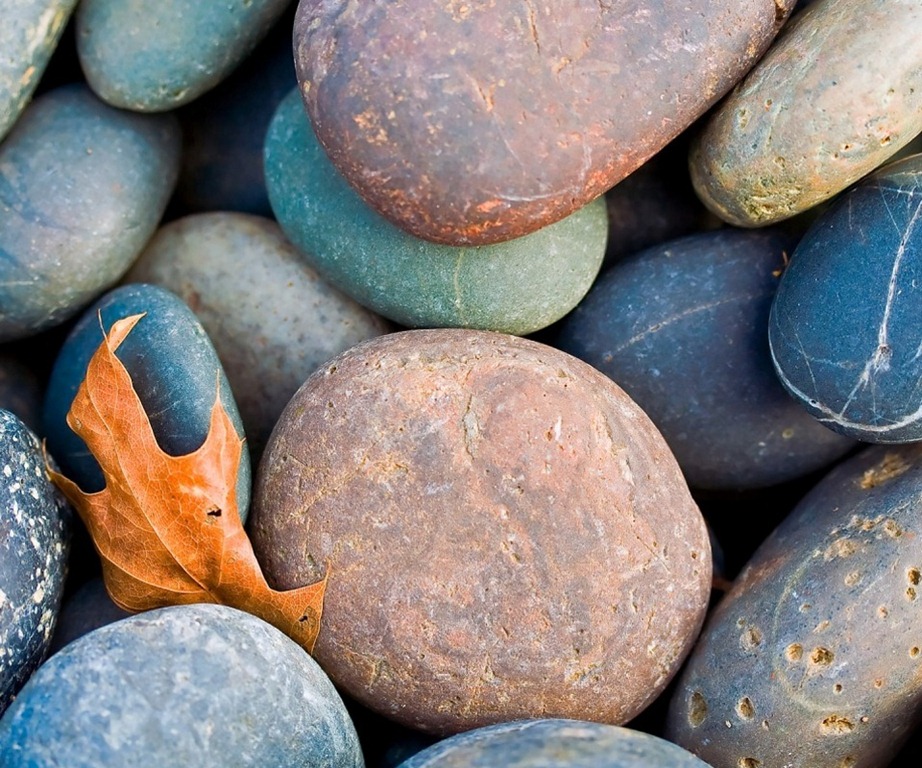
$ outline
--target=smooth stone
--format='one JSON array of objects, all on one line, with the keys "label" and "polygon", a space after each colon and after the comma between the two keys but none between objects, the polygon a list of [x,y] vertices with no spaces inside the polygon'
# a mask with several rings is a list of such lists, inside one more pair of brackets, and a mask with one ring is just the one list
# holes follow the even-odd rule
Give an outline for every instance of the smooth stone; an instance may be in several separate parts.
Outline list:
[{"label": "smooth stone", "polygon": [[918,35],[922,25],[922,6],[915,0],[820,0],[809,5],[789,23],[761,61],[708,120],[689,154],[692,178],[700,198],[722,219],[741,226],[759,226],[786,219],[829,199],[882,164],[922,131],[922,88],[919,84],[920,64]]},{"label": "smooth stone", "polygon": [[885,443],[911,442],[922,439],[922,414],[918,386],[922,373],[919,331],[922,320],[922,154],[893,163],[854,187],[809,229],[797,247],[781,281],[772,307],[769,329],[771,352],[781,382],[800,404],[829,428],[863,441]]},{"label": "smooth stone", "polygon": [[0,721],[0,766],[45,766],[64,763],[70,768],[160,768],[167,766],[282,768],[361,768],[364,764],[355,730],[337,692],[315,661],[298,645],[270,625],[246,613],[220,605],[188,605],[149,611],[96,630],[65,647],[44,664]]},{"label": "smooth stone", "polygon": [[35,434],[10,412],[0,409],[0,565],[0,714],[6,709],[47,653],[62,597],[67,567],[72,513],[69,506],[47,477],[41,445]]},{"label": "smooth stone", "polygon": [[598,199],[555,224],[521,238],[493,246],[457,247],[430,243],[402,231],[369,208],[333,167],[316,139],[296,89],[283,100],[269,128],[266,143],[266,178],[272,210],[287,236],[326,280],[379,314],[407,327],[467,327],[525,335],[551,324],[571,310],[585,294],[595,278],[604,257],[608,225],[604,199]]},{"label": "smooth stone", "polygon": [[418,237],[453,245],[489,244],[521,236],[564,218],[614,185],[672,140],[728,91],[759,58],[787,17],[795,0],[697,0],[663,7],[655,2],[618,2],[427,3],[393,0],[386,7],[354,0],[301,1],[294,27],[295,62],[303,97],[319,138],[336,166],[376,211]]},{"label": "smooth stone", "polygon": [[912,730],[922,724],[922,598],[922,446],[870,447],[834,469],[806,496],[760,547],[711,616],[674,690],[664,735],[717,768],[784,765],[793,768],[888,765]]},{"label": "smooth stone", "polygon": [[237,213],[196,214],[171,222],[159,230],[125,278],[131,281],[153,283],[175,292],[193,310],[214,343],[238,403],[253,457],[259,456],[283,408],[312,372],[333,356],[366,339],[390,330],[386,322],[327,284],[286,239],[273,220]]},{"label": "smooth stone", "polygon": [[25,337],[70,318],[119,279],[153,233],[166,206],[178,174],[181,138],[175,117],[134,115],[104,105],[83,85],[60,87],[39,97],[28,108],[0,148],[0,342]]},{"label": "smooth stone", "polygon": [[34,432],[41,432],[41,409],[44,391],[43,384],[37,372],[22,355],[0,349],[0,408],[9,411],[20,419]]},{"label": "smooth stone", "polygon": [[185,212],[236,211],[272,217],[263,171],[263,146],[269,123],[278,105],[296,83],[291,47],[291,19],[287,12],[267,38],[225,81],[178,112],[184,136],[183,159],[175,199]]},{"label": "smooth stone", "polygon": [[53,654],[70,643],[96,629],[128,617],[132,614],[118,607],[109,596],[101,577],[97,576],[87,581],[63,602],[58,617],[55,629],[50,642],[49,654]]},{"label": "smooth stone", "polygon": [[166,111],[190,102],[216,85],[244,60],[284,11],[291,0],[236,0],[220,3],[197,0],[162,0],[152,3],[135,0],[82,0],[76,14],[77,46],[81,64],[88,83],[101,99],[117,107],[145,112]]},{"label": "smooth stone", "polygon": [[423,751],[401,764],[400,768],[537,768],[665,768],[707,768],[706,764],[685,750],[658,737],[626,728],[598,723],[556,719],[538,719],[497,724],[466,732],[446,739]]},{"label": "smooth stone", "polygon": [[535,341],[481,331],[438,329],[400,332],[371,339],[333,359],[306,382],[283,412],[260,465],[249,529],[254,550],[269,581],[282,589],[310,583],[329,573],[322,624],[314,654],[334,681],[361,704],[410,727],[441,735],[501,721],[542,715],[624,723],[646,707],[665,687],[695,640],[709,597],[712,569],[707,530],[670,451],[650,420],[611,380],[578,359]]},{"label": "smooth stone", "polygon": [[[103,341],[101,324],[108,330],[116,320],[139,313],[146,313],[115,353],[131,375],[133,385],[148,415],[158,444],[164,452],[176,456],[190,454],[203,443],[208,431],[211,411],[218,392],[223,406],[241,438],[244,431],[233,393],[211,340],[194,314],[180,298],[160,287],[141,284],[128,284],[110,291],[84,313],[65,341],[55,362],[48,385],[44,404],[43,419],[48,448],[60,465],[62,473],[87,492],[99,491],[106,486],[99,466],[82,441],[67,425],[66,416],[92,356]],[[237,483],[237,498],[241,519],[245,519],[249,503],[251,484],[249,453],[244,443]]]},{"label": "smooth stone", "polygon": [[73,10],[78,0],[7,0],[3,7],[3,20],[0,26],[0,50],[3,54],[0,58],[0,142],[5,137],[30,100],[55,49]]},{"label": "smooth stone", "polygon": [[769,311],[793,241],[777,232],[724,229],[671,241],[616,263],[601,276],[583,302],[559,325],[553,344],[591,364],[617,382],[657,425],[674,453],[691,487],[704,489],[743,490],[779,484],[825,467],[850,449],[855,443],[819,424],[788,395],[775,376],[767,336]]}]

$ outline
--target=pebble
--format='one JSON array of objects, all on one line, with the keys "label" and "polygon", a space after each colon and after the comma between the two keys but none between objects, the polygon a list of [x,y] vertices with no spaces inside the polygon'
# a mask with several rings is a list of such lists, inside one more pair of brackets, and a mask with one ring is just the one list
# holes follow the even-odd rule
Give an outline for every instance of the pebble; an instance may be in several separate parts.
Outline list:
[{"label": "pebble", "polygon": [[794,0],[694,0],[665,7],[655,2],[431,3],[391,0],[386,7],[357,0],[321,0],[300,3],[294,27],[295,60],[301,91],[320,140],[336,166],[376,211],[418,237],[453,245],[493,243],[524,235],[561,219],[600,195],[672,140],[728,91],[764,52],[794,6]]},{"label": "pebble", "polygon": [[783,276],[772,307],[769,330],[772,357],[782,383],[801,406],[829,428],[866,442],[895,443],[922,440],[922,411],[918,387],[922,372],[922,348],[919,330],[922,325],[922,265],[918,256],[922,250],[922,155],[914,155],[886,167],[854,187],[816,221],[801,240]]},{"label": "pebble", "polygon": [[[233,394],[211,341],[193,313],[181,299],[165,289],[146,284],[128,284],[110,291],[84,313],[65,341],[54,364],[44,402],[43,421],[49,450],[61,466],[62,473],[87,492],[99,491],[106,486],[99,466],[82,441],[66,424],[66,414],[83,379],[90,359],[103,340],[100,319],[107,330],[117,319],[140,313],[146,313],[118,349],[117,355],[131,375],[133,385],[147,413],[159,445],[168,454],[178,456],[194,452],[204,441],[209,427],[211,411],[219,388],[222,404],[240,436],[245,436]],[[237,483],[237,500],[241,519],[245,519],[249,503],[251,480],[249,454],[244,443]]]},{"label": "pebble", "polygon": [[296,89],[281,104],[268,130],[265,152],[268,191],[275,216],[288,237],[327,281],[377,313],[407,327],[467,327],[525,335],[547,326],[569,312],[583,297],[597,275],[606,251],[607,217],[603,199],[596,200],[557,223],[525,237],[494,246],[458,247],[429,243],[399,229],[370,209],[332,166],[312,130]]},{"label": "pebble", "polygon": [[60,764],[63,755],[69,768],[112,768],[129,765],[139,768],[171,766],[270,766],[274,768],[364,768],[356,733],[340,697],[321,669],[303,649],[273,627],[248,614],[223,606],[190,604],[146,612],[93,631],[51,657],[0,721],[0,766]]},{"label": "pebble", "polygon": [[311,373],[333,356],[366,339],[388,331],[388,323],[325,283],[287,240],[273,220],[239,213],[216,212],[189,216],[169,223],[159,230],[125,278],[130,281],[156,284],[174,292],[193,309],[215,346],[239,406],[253,458],[259,456],[285,405]]},{"label": "pebble", "polygon": [[91,88],[106,102],[117,107],[145,112],[157,112],[173,109],[189,102],[211,89],[239,65],[266,34],[288,5],[289,0],[234,0],[230,2],[203,2],[199,0],[159,0],[155,3],[129,2],[122,0],[82,0],[76,14],[77,50],[84,75]]},{"label": "pebble", "polygon": [[13,413],[0,409],[0,567],[0,714],[6,709],[41,662],[48,651],[62,597],[67,569],[72,513],[69,506],[47,477],[41,446],[36,436]]},{"label": "pebble", "polygon": [[0,350],[0,408],[12,413],[34,432],[41,434],[41,412],[44,383],[42,379],[22,354]]},{"label": "pebble", "polygon": [[153,233],[164,210],[178,174],[181,139],[175,116],[137,116],[102,104],[83,84],[59,87],[34,100],[0,147],[0,342],[27,337],[70,318],[119,279]]}]

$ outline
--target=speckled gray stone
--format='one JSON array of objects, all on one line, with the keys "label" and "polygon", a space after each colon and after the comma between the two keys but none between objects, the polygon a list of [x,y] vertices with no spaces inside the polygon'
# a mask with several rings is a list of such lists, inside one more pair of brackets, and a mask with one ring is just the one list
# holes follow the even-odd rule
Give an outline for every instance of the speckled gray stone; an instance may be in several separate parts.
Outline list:
[{"label": "speckled gray stone", "polygon": [[0,409],[0,713],[4,710],[41,661],[48,649],[62,595],[70,537],[71,510],[61,495],[48,480],[39,441],[29,429],[10,412]]},{"label": "speckled gray stone", "polygon": [[167,608],[140,614],[87,634],[47,660],[0,722],[0,766],[61,766],[87,768],[191,766],[198,768],[362,768],[363,761],[355,730],[339,696],[321,669],[303,649],[272,626],[248,614],[224,606],[194,605]]},{"label": "speckled gray stone", "polygon": [[64,321],[119,279],[155,229],[177,178],[181,141],[178,125],[174,117],[133,115],[104,105],[83,85],[71,85],[44,94],[28,108],[0,148],[0,341],[25,337]]},{"label": "speckled gray stone", "polygon": [[259,455],[284,406],[309,375],[331,357],[368,338],[379,335],[390,328],[385,321],[324,282],[291,245],[273,220],[237,213],[212,213],[189,216],[170,223],[157,232],[127,276],[128,280],[158,284],[174,292],[190,306],[213,341],[236,397],[253,455]]},{"label": "speckled gray stone", "polygon": [[250,52],[288,5],[289,0],[232,0],[228,2],[205,2],[198,0],[82,0],[76,14],[78,55],[87,81],[100,97],[114,106],[146,112],[169,110],[189,102],[214,86],[231,72]]},{"label": "speckled gray stone", "polygon": [[627,728],[591,722],[556,719],[542,719],[503,723],[465,732],[433,745],[401,764],[399,768],[525,768],[707,768],[706,764],[682,748],[655,736]]},{"label": "speckled gray stone", "polygon": [[78,0],[5,0],[2,7],[2,22],[0,26],[0,129],[0,141],[4,138],[29,101],[54,50]]}]

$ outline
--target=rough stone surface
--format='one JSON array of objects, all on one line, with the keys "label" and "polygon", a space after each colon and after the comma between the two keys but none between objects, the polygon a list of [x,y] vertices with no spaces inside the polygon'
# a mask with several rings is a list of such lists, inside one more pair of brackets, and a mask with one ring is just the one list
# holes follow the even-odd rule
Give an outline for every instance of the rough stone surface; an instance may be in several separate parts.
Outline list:
[{"label": "rough stone surface", "polygon": [[494,722],[535,716],[564,717],[618,723],[630,719],[661,692],[690,648],[702,620],[709,593],[711,562],[707,531],[667,446],[643,412],[609,379],[575,358],[536,342],[488,332],[443,329],[397,333],[369,340],[336,358],[309,379],[284,411],[261,464],[250,528],[255,550],[269,579],[285,589],[316,580],[329,568],[323,623],[314,653],[334,681],[360,702],[406,725],[438,733],[454,732]]},{"label": "rough stone surface", "polygon": [[156,228],[178,175],[181,138],[175,117],[133,115],[104,105],[83,85],[61,87],[41,96],[28,108],[0,148],[0,341],[22,338],[66,320],[119,279]]},{"label": "rough stone surface", "polygon": [[34,434],[11,412],[0,409],[0,714],[4,711],[42,660],[48,650],[62,596],[68,555],[72,514],[68,505],[47,478],[40,443]]},{"label": "rough stone surface", "polygon": [[692,179],[702,200],[722,219],[743,226],[757,226],[783,220],[834,196],[887,160],[922,131],[922,58],[917,37],[922,26],[922,6],[915,0],[819,0],[798,13],[758,65],[710,117],[691,152]]},{"label": "rough stone surface", "polygon": [[0,767],[66,765],[71,768],[194,766],[205,768],[360,768],[364,765],[355,730],[335,689],[316,663],[304,650],[270,625],[246,613],[215,604],[166,608],[141,614],[94,631],[50,657],[0,722]]},{"label": "rough stone surface", "polygon": [[922,439],[922,408],[918,392],[922,366],[919,330],[922,325],[922,154],[889,165],[847,193],[809,229],[800,242],[781,281],[772,308],[769,327],[771,352],[782,383],[803,406],[830,428],[864,441],[887,443],[910,442]]},{"label": "rough stone surface", "polygon": [[3,6],[3,22],[0,26],[0,50],[3,54],[0,58],[0,140],[1,142],[26,106],[39,81],[78,0],[6,0]]},{"label": "rough stone surface", "polygon": [[674,691],[665,735],[717,768],[752,766],[800,768],[888,765],[909,733],[919,725],[922,708],[922,639],[920,633],[922,546],[922,446],[874,446],[839,466],[814,488],[757,551],[711,617]]},{"label": "rough stone surface", "polygon": [[286,8],[290,0],[233,0],[226,2],[202,2],[198,0],[162,0],[152,3],[142,0],[82,0],[76,14],[77,46],[82,68],[90,87],[106,102],[118,107],[146,112],[170,110],[189,102],[213,87],[230,73],[252,50]]},{"label": "rough stone surface", "polygon": [[558,220],[600,195],[664,146],[728,91],[761,55],[793,7],[795,0],[701,0],[669,5],[628,0],[464,3],[425,3],[396,0],[383,5],[355,0],[301,1],[294,31],[295,59],[302,93],[321,142],[337,167],[375,209],[417,236],[454,245],[491,243],[520,236]]},{"label": "rough stone surface", "polygon": [[[146,314],[124,341],[116,353],[132,377],[132,383],[147,413],[159,445],[166,453],[176,456],[191,453],[204,442],[210,421],[211,410],[219,390],[222,403],[240,436],[244,435],[243,425],[230,387],[214,347],[195,315],[179,297],[157,286],[132,283],[110,291],[84,313],[67,338],[55,362],[47,389],[43,412],[43,422],[49,450],[60,464],[62,472],[88,493],[104,488],[104,480],[98,464],[83,442],[66,424],[66,415],[84,377],[90,359],[103,340],[100,322],[108,330],[116,320],[142,312]],[[245,443],[238,475],[237,496],[241,517],[245,519],[250,496],[251,478],[249,455]]]},{"label": "rough stone surface", "polygon": [[296,89],[282,103],[271,123],[266,142],[266,171],[269,196],[275,215],[288,237],[328,281],[383,316],[409,327],[464,327],[527,334],[551,324],[571,310],[585,294],[597,274],[606,250],[607,219],[603,200],[597,200],[555,224],[521,238],[493,246],[458,247],[429,243],[399,229],[369,208],[330,163],[316,139]]},{"label": "rough stone surface", "polygon": [[333,356],[366,339],[390,330],[386,322],[323,281],[287,240],[274,221],[244,214],[215,213],[194,215],[169,223],[156,234],[125,278],[131,281],[153,283],[177,293],[193,310],[214,343],[240,408],[252,454],[258,456],[286,403],[312,372]]},{"label": "rough stone surface", "polygon": [[618,383],[648,414],[666,438],[691,486],[706,489],[744,490],[778,484],[823,468],[849,450],[855,443],[821,425],[790,398],[775,376],[767,340],[768,316],[773,298],[793,242],[777,232],[756,232],[727,229],[670,241],[617,263],[599,278],[584,301],[559,325],[554,344],[593,365]]},{"label": "rough stone surface", "polygon": [[681,748],[655,736],[621,727],[573,720],[542,719],[512,722],[488,726],[451,737],[425,750],[401,764],[400,768],[557,768],[707,768],[706,764]]}]

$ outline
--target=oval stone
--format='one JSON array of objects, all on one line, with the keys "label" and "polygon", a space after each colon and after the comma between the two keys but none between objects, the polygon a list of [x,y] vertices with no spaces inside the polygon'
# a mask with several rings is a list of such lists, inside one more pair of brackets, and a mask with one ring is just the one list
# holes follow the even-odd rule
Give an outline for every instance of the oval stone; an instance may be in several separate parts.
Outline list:
[{"label": "oval stone", "polygon": [[66,502],[47,477],[41,446],[37,438],[16,416],[0,408],[0,555],[0,695],[0,714],[4,711],[43,659],[48,650],[61,601],[67,567],[72,514]]},{"label": "oval stone", "polygon": [[127,275],[127,280],[157,284],[178,294],[193,310],[213,342],[236,397],[253,455],[258,456],[285,405],[309,375],[329,358],[366,339],[390,330],[382,319],[323,282],[286,239],[275,221],[239,213],[214,213],[189,216],[172,222],[159,230]]},{"label": "oval stone", "polygon": [[744,766],[887,766],[911,731],[922,722],[922,523],[922,446],[871,447],[836,468],[808,494],[757,551],[712,615],[682,674],[672,698],[665,735],[717,768]]},{"label": "oval stone", "polygon": [[916,155],[887,166],[848,192],[808,230],[799,244],[782,279],[772,307],[769,328],[771,351],[780,379],[791,394],[820,421],[835,430],[867,442],[895,443],[922,440],[922,411],[918,386],[922,373],[922,349],[919,335],[922,313],[922,155]]},{"label": "oval stone", "polygon": [[188,103],[220,82],[248,55],[285,9],[289,0],[238,0],[217,3],[198,0],[161,0],[151,3],[116,0],[82,0],[76,14],[77,47],[82,69],[91,88],[106,102],[118,107],[146,112],[166,111]]},{"label": "oval stone", "polygon": [[102,104],[84,85],[64,86],[42,95],[28,108],[0,148],[0,341],[25,337],[66,320],[119,279],[157,227],[178,175],[181,140],[178,124],[174,117],[133,115]]},{"label": "oval stone", "polygon": [[64,754],[69,768],[93,768],[185,766],[271,766],[275,768],[360,768],[364,765],[355,730],[336,690],[314,660],[298,645],[270,625],[246,613],[220,605],[188,605],[142,613],[89,633],[50,658],[0,721],[0,752],[11,765],[53,765]]},{"label": "oval stone", "polygon": [[922,131],[922,66],[918,38],[922,23],[922,6],[915,0],[870,0],[866,2],[821,1],[810,4],[791,21],[762,60],[710,118],[692,147],[690,163],[693,182],[702,200],[722,219],[741,226],[760,226],[785,219],[830,198],[879,166]]},{"label": "oval stone", "polygon": [[0,59],[0,140],[1,142],[26,106],[34,92],[78,0],[9,0],[3,6],[3,22],[0,26],[0,50],[4,53]]},{"label": "oval stone", "polygon": [[642,732],[611,725],[558,719],[540,719],[503,723],[484,727],[453,736],[428,748],[401,764],[399,768],[534,768],[677,768],[707,768],[706,764],[681,748],[662,739]]},{"label": "oval stone", "polygon": [[653,420],[672,449],[690,485],[702,489],[744,490],[778,484],[823,468],[852,448],[853,442],[819,424],[787,394],[775,375],[766,335],[770,308],[792,241],[779,233],[727,229],[671,241],[614,264],[595,284],[583,302],[558,326],[555,345],[593,365],[618,383]]},{"label": "oval stone", "polygon": [[[110,291],[84,313],[67,338],[54,364],[44,401],[43,422],[49,450],[61,466],[61,472],[88,493],[100,490],[106,486],[99,465],[82,440],[67,425],[66,416],[86,372],[89,360],[103,341],[102,326],[107,331],[116,320],[139,313],[146,313],[115,353],[132,377],[132,384],[146,411],[159,446],[166,453],[176,456],[189,454],[201,446],[208,432],[211,411],[218,394],[239,436],[244,437],[243,425],[230,387],[212,343],[194,314],[180,298],[158,286],[132,283]],[[237,498],[241,518],[245,519],[251,491],[251,476],[249,455],[244,444],[238,475]]]},{"label": "oval stone", "polygon": [[0,409],[5,409],[19,418],[33,431],[41,432],[41,407],[43,396],[43,383],[29,360],[22,355],[0,349]]},{"label": "oval stone", "polygon": [[593,0],[508,3],[424,3],[394,0],[385,6],[351,0],[300,2],[294,30],[295,58],[302,93],[320,140],[337,167],[374,209],[418,237],[454,245],[492,243],[523,235],[560,219],[597,197],[667,144],[735,84],[764,51],[794,5],[794,0],[697,0],[663,7],[655,2],[597,2]]},{"label": "oval stone", "polygon": [[527,334],[547,326],[569,312],[585,294],[598,273],[606,249],[607,219],[603,199],[596,200],[559,222],[527,236],[494,246],[458,247],[430,243],[404,232],[370,209],[334,168],[318,143],[295,88],[281,104],[269,128],[265,147],[267,184],[273,211],[287,236],[328,281],[376,312],[407,327],[464,327]]},{"label": "oval stone", "polygon": [[654,699],[671,678],[697,634],[709,595],[711,564],[707,530],[667,446],[645,415],[613,382],[581,361],[537,342],[488,332],[441,329],[390,334],[363,343],[334,359],[304,384],[284,412],[263,457],[250,528],[254,549],[268,578],[284,589],[315,581],[329,568],[323,622],[314,654],[334,681],[363,704],[409,726],[436,733],[448,733],[500,721],[543,715],[612,722],[626,722]]}]

